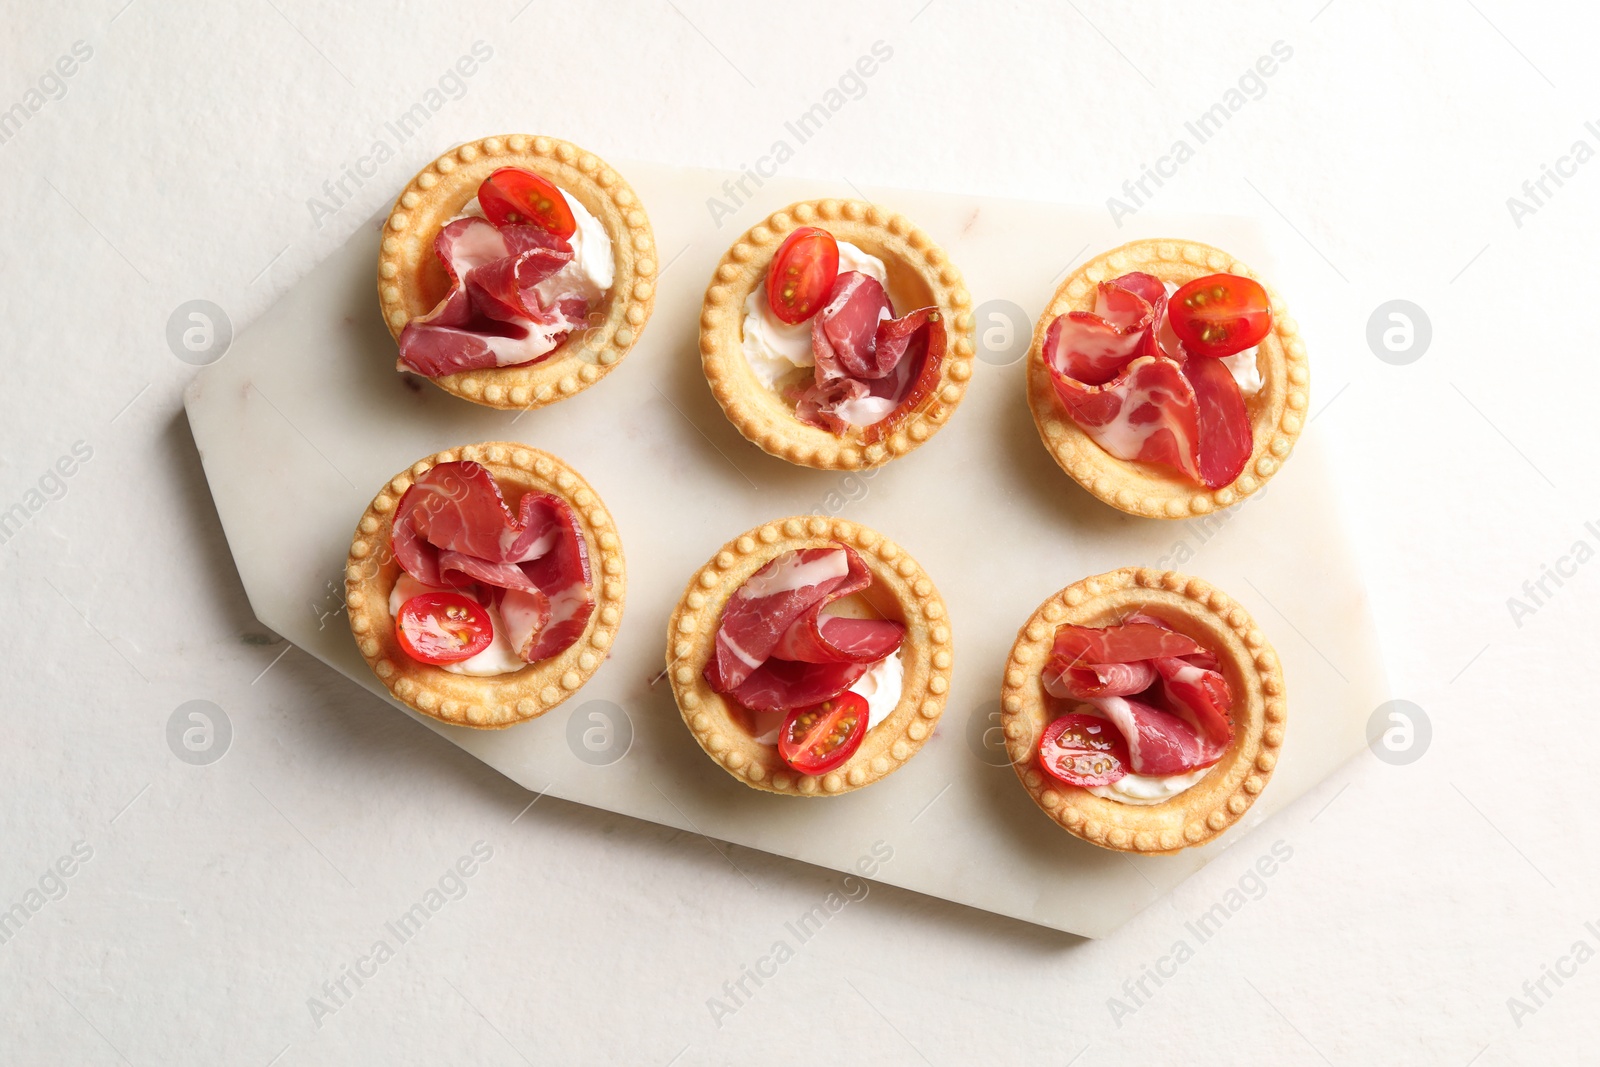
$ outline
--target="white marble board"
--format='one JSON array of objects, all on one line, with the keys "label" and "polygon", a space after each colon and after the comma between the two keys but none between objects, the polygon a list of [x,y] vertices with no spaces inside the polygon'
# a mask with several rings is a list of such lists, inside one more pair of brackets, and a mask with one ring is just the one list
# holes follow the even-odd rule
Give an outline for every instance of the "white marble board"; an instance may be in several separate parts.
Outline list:
[{"label": "white marble board", "polygon": [[[1025,404],[1022,360],[980,357],[966,397],[949,425],[920,449],[866,478],[793,467],[748,445],[722,416],[699,370],[697,321],[704,288],[725,247],[768,212],[800,198],[865,196],[910,217],[944,247],[964,275],[992,348],[1004,348],[1006,323],[990,300],[1018,304],[1031,324],[1069,266],[1136,236],[1184,236],[1219,245],[1271,276],[1271,257],[1254,222],[1234,217],[1139,214],[1118,231],[1100,209],[772,178],[719,227],[707,205],[736,174],[615,161],[649,209],[663,266],[653,316],[632,354],[598,385],[551,407],[518,415],[479,407],[394,372],[394,344],[379,318],[374,279],[380,219],[374,219],[235,339],[223,359],[202,371],[186,395],[189,419],[238,570],[259,619],[312,655],[389,701],[357,652],[341,610],[343,564],[355,521],[382,483],[416,459],[448,447],[490,439],[516,439],[563,456],[593,484],[616,520],[628,562],[627,610],[610,659],[582,691],[543,718],[500,732],[443,726],[388,701],[528,789],[847,872],[880,841],[893,851],[874,879],[1085,937],[1106,935],[1326,776],[1362,746],[1366,719],[1387,688],[1357,564],[1344,533],[1318,427],[1308,426],[1292,458],[1264,491],[1216,517],[1179,522],[1130,518],[1094,500],[1056,467],[1042,448]],[[985,737],[1015,630],[1048,594],[1083,576],[1125,565],[1171,566],[1210,580],[1246,606],[1270,636],[1284,664],[1290,708],[1283,759],[1245,820],[1211,845],[1169,857],[1128,857],[1074,840],[1038,811]],[[872,525],[908,549],[936,581],[950,608],[957,657],[949,703],[935,734],[907,766],[873,787],[828,800],[805,801],[750,791],[707,759],[687,732],[665,683],[649,685],[663,665],[666,620],[688,577],[728,538],[770,518],[817,510]],[[596,725],[613,704],[633,738],[622,757],[600,765],[579,758],[568,734]],[[1315,409],[1318,337],[1308,335]],[[720,847],[737,878],[737,851]]]}]

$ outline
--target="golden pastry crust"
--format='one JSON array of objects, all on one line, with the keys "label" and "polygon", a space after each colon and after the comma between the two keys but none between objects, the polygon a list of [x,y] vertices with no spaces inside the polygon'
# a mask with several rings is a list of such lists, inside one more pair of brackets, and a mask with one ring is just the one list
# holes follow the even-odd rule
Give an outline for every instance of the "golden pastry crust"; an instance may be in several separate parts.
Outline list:
[{"label": "golden pastry crust", "polygon": [[[1246,265],[1214,247],[1186,240],[1164,239],[1135,241],[1089,260],[1062,283],[1037,323],[1026,370],[1028,402],[1044,445],[1060,467],[1100,500],[1130,514],[1155,518],[1186,518],[1229,506],[1259,489],[1287,460],[1307,418],[1309,372],[1304,344],[1278,293]],[[1056,395],[1042,352],[1046,331],[1055,318],[1070,311],[1093,311],[1098,283],[1137,270],[1178,285],[1209,274],[1225,272],[1255,279],[1267,290],[1272,313],[1272,330],[1258,347],[1257,361],[1263,380],[1262,390],[1246,399],[1255,447],[1243,471],[1232,484],[1213,490],[1166,467],[1117,459],[1104,450],[1075,423]]]},{"label": "golden pastry crust", "polygon": [[[872,784],[911,759],[931,733],[946,703],[953,660],[952,638],[946,607],[931,579],[906,551],[870,528],[842,520],[799,516],[768,522],[731,540],[691,579],[668,624],[666,659],[674,695],[685,723],[710,757],[747,786],[771,792],[802,796],[836,795]],[[759,569],[781,553],[839,543],[856,549],[874,577],[868,594],[882,614],[907,626],[901,650],[904,674],[901,698],[894,711],[867,734],[856,753],[839,767],[820,776],[801,775],[782,762],[774,745],[758,743],[730,714],[731,702],[711,688],[703,676],[727,600]]]},{"label": "golden pastry crust", "polygon": [[549,137],[517,134],[489,137],[453,148],[420,171],[401,193],[385,225],[378,268],[378,290],[383,317],[396,341],[407,322],[428,312],[450,291],[448,277],[433,251],[438,230],[474,198],[481,182],[500,167],[515,166],[544,176],[583,204],[604,226],[612,242],[615,265],[614,283],[600,307],[592,309],[589,328],[571,335],[542,361],[529,365],[466,371],[431,379],[440,388],[475,403],[503,409],[533,409],[585,390],[614,368],[632,348],[652,313],[658,265],[653,232],[645,209],[625,179],[599,157],[568,142]]},{"label": "golden pastry crust", "polygon": [[[1170,853],[1211,840],[1242,816],[1267,783],[1278,761],[1284,736],[1286,709],[1283,677],[1276,652],[1246,610],[1207,582],[1170,571],[1128,567],[1084,579],[1048,598],[1021,628],[1007,663],[1001,698],[1002,725],[1009,756],[1022,784],[1042,811],[1074,836],[1112,850],[1153,854]],[[1155,805],[1124,804],[1058,782],[1039,768],[1035,754],[1043,731],[1050,719],[1040,678],[1060,624],[1105,626],[1136,612],[1149,613],[1216,653],[1233,696],[1234,739],[1222,757],[1199,782],[1176,796]]]},{"label": "golden pastry crust", "polygon": [[[582,477],[554,456],[515,442],[487,442],[436,453],[400,472],[379,492],[360,519],[347,558],[345,590],[350,627],[363,657],[394,697],[424,715],[456,725],[496,729],[541,716],[576,692],[606,659],[623,613],[626,579],[622,547],[611,518],[602,501]],[[393,511],[414,480],[436,465],[461,460],[473,460],[488,468],[513,506],[522,492],[541,491],[558,495],[570,505],[584,534],[597,604],[583,635],[562,653],[509,674],[487,677],[463,676],[414,660],[399,648],[389,607],[390,594],[401,569],[391,550]]]},{"label": "golden pastry crust", "polygon": [[[800,465],[829,470],[856,470],[876,467],[912,450],[930,438],[952,415],[971,380],[973,352],[971,301],[960,272],[936,243],[904,217],[863,201],[827,199],[794,203],[755,225],[730,247],[715,270],[702,309],[700,343],[704,373],[723,412],[748,440],[775,456]],[[798,421],[791,406],[757,379],[742,349],[746,298],[764,280],[771,261],[789,232],[801,225],[817,226],[883,260],[888,272],[888,291],[898,312],[936,304],[948,328],[948,342],[939,382],[929,395],[882,440],[869,441],[871,427],[842,436]]]}]

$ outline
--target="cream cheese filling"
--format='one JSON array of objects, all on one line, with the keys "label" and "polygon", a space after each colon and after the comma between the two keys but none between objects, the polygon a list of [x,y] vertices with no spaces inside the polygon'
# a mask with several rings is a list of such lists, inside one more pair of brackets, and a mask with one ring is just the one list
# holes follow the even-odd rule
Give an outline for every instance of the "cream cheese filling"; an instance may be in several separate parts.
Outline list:
[{"label": "cream cheese filling", "polygon": [[[816,365],[812,345],[813,317],[793,325],[785,323],[774,314],[766,295],[766,282],[764,277],[746,299],[742,333],[743,352],[757,379],[767,389],[776,390],[781,380],[797,369]],[[887,272],[882,260],[845,241],[839,241],[839,273],[854,271],[873,277],[881,284],[886,284]]]}]

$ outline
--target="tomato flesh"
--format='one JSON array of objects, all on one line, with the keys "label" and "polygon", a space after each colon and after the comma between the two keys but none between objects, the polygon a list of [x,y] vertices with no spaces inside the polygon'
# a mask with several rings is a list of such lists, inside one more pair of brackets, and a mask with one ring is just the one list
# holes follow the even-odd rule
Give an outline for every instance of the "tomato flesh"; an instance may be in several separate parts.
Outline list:
[{"label": "tomato flesh", "polygon": [[769,304],[775,316],[788,325],[799,324],[819,310],[831,291],[838,274],[839,252],[837,241],[828,231],[816,227],[802,226],[791,232],[780,247],[767,274],[766,285]]},{"label": "tomato flesh", "polygon": [[780,757],[794,770],[809,775],[822,774],[842,764],[859,748],[867,729],[868,706],[864,696],[847,690],[838,697],[810,707],[792,710],[787,716],[779,733],[778,748]]},{"label": "tomato flesh", "polygon": [[1039,744],[1039,757],[1042,768],[1054,778],[1066,784],[1080,787],[1109,785],[1126,775],[1129,760],[1126,742],[1114,724],[1105,719],[1085,714],[1069,714],[1058,717],[1047,726]]},{"label": "tomato flesh", "polygon": [[479,187],[478,200],[485,217],[497,227],[508,225],[536,225],[563,239],[571,238],[576,229],[576,221],[563,195],[555,185],[543,177],[518,168],[506,167],[494,171]]},{"label": "tomato flesh", "polygon": [[1268,296],[1263,287],[1254,280],[1231,274],[1215,274],[1193,280],[1176,290],[1168,300],[1168,316],[1174,332],[1191,355],[1216,358],[1235,354],[1261,342],[1272,327]]},{"label": "tomato flesh", "polygon": [[493,640],[493,627],[490,617],[480,604],[461,594],[446,592],[433,592],[416,595],[403,604],[396,622],[396,637],[403,651],[413,659],[435,665],[462,661],[482,652]]}]

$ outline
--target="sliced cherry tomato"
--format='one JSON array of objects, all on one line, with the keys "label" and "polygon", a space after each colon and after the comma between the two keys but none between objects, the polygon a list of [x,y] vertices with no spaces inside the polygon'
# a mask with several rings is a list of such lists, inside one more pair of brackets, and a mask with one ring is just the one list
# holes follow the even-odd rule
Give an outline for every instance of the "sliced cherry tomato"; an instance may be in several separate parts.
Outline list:
[{"label": "sliced cherry tomato", "polygon": [[1068,714],[1056,718],[1046,728],[1039,745],[1040,763],[1046,772],[1063,783],[1079,787],[1109,785],[1126,775],[1129,761],[1126,743],[1114,724],[1105,719],[1085,714]]},{"label": "sliced cherry tomato", "polygon": [[787,324],[798,324],[813,315],[826,300],[838,275],[839,253],[837,241],[829,231],[814,227],[802,226],[791,232],[780,247],[769,269],[766,282],[768,300],[774,315]]},{"label": "sliced cherry tomato", "polygon": [[445,664],[467,659],[486,649],[493,639],[493,627],[490,617],[482,606],[464,595],[446,592],[434,592],[416,595],[403,604],[396,623],[396,637],[403,651],[414,659],[428,664]]},{"label": "sliced cherry tomato", "polygon": [[494,171],[479,187],[478,200],[485,217],[497,227],[508,225],[536,225],[563,239],[571,238],[576,229],[576,221],[564,197],[554,184],[540,176],[518,168],[506,167]]},{"label": "sliced cherry tomato", "polygon": [[778,748],[780,756],[791,768],[803,774],[814,775],[825,773],[846,761],[859,747],[866,732],[869,706],[863,696],[847,690],[838,697],[807,708],[795,709],[788,714],[779,733]]},{"label": "sliced cherry tomato", "polygon": [[1190,354],[1203,357],[1221,357],[1234,354],[1259,343],[1271,329],[1269,302],[1265,289],[1254,280],[1231,274],[1215,274],[1196,279],[1182,286],[1168,298],[1168,314],[1173,330]]}]

